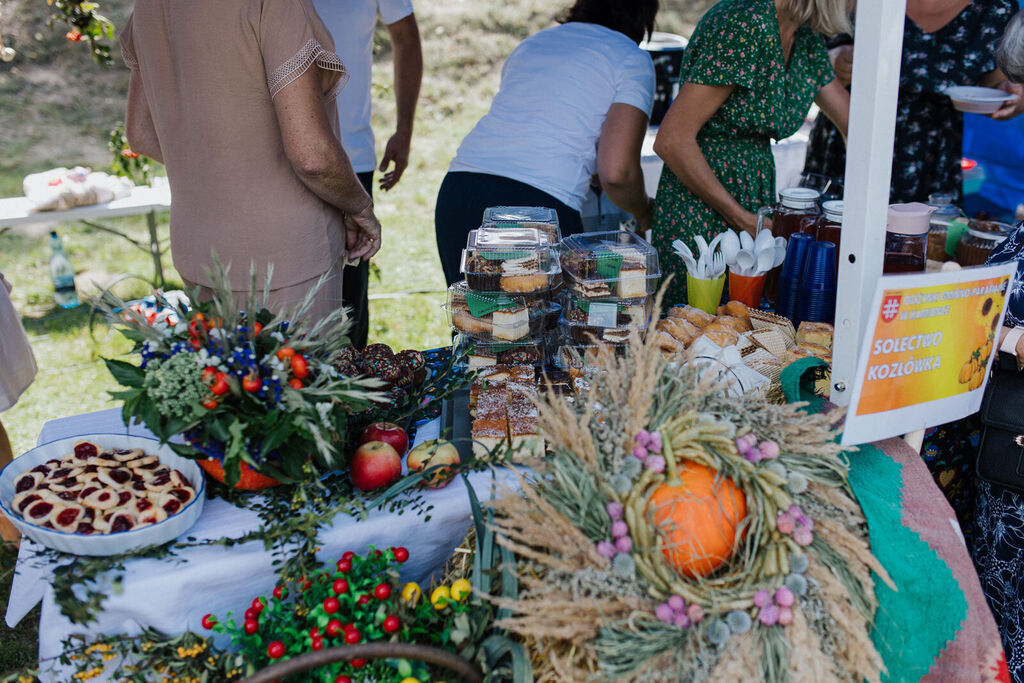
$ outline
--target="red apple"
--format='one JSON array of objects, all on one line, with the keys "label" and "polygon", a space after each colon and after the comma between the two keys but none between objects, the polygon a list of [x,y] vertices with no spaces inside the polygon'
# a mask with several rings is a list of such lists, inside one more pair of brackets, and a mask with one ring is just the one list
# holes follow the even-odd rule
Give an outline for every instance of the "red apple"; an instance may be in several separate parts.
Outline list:
[{"label": "red apple", "polygon": [[392,484],[401,477],[401,458],[394,448],[389,444],[381,441],[370,441],[358,447],[350,463],[350,477],[353,484],[359,491],[368,491]]},{"label": "red apple", "polygon": [[440,488],[448,484],[454,476],[454,471],[446,465],[459,464],[460,456],[456,447],[450,441],[439,439],[426,441],[414,447],[410,452],[407,459],[407,466],[409,473],[415,473],[436,465],[442,465],[446,467],[439,467],[424,479],[424,484],[430,488]]},{"label": "red apple", "polygon": [[366,427],[363,431],[361,436],[360,443],[365,443],[371,441],[381,441],[390,444],[400,456],[405,454],[408,448],[409,439],[406,432],[401,427],[389,422],[376,422]]}]

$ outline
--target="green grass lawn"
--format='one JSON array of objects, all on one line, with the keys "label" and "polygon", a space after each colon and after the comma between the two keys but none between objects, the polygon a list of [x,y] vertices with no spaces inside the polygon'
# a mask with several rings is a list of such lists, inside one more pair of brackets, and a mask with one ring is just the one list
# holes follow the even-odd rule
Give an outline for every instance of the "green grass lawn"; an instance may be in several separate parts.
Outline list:
[{"label": "green grass lawn", "polygon": [[[371,284],[371,342],[384,342],[400,348],[432,348],[451,342],[443,312],[444,282],[434,243],[433,214],[436,193],[457,144],[489,106],[504,58],[523,37],[551,24],[556,5],[543,0],[523,0],[513,3],[434,0],[416,7],[424,46],[425,72],[410,164],[400,184],[388,193],[376,192],[377,213],[383,226],[383,246],[375,260],[382,276]],[[106,70],[92,64],[83,46],[66,43],[62,31],[45,27],[45,8],[39,0],[6,0],[4,40],[20,52],[12,65],[0,65],[0,98],[15,105],[0,108],[0,196],[20,195],[23,176],[58,165],[89,165],[100,170],[108,164],[107,133],[122,115],[128,72],[118,65]],[[16,453],[31,449],[47,420],[118,406],[107,393],[116,388],[101,359],[125,353],[128,345],[92,316],[87,306],[65,312],[52,304],[46,231],[0,231],[0,269],[15,286],[12,298],[21,313],[40,367],[37,378],[15,407],[1,415]],[[57,226],[76,271],[79,290],[86,296],[127,273],[152,278],[153,268],[148,254],[107,233],[77,224]],[[373,76],[377,85],[374,126],[381,149],[394,124],[390,53],[381,32]],[[34,659],[38,611],[12,631],[0,622],[0,673]],[[686,34],[708,2],[704,0],[663,0],[658,29]],[[110,224],[138,240],[147,240],[143,217],[112,220]],[[121,280],[114,290],[126,299],[147,294],[150,286],[141,278]],[[10,556],[0,549],[0,614],[5,610],[10,580]],[[131,4],[128,0],[102,2],[104,13],[120,26]],[[164,266],[169,288],[181,283],[167,255]],[[167,215],[160,217],[161,235],[166,236]]]}]

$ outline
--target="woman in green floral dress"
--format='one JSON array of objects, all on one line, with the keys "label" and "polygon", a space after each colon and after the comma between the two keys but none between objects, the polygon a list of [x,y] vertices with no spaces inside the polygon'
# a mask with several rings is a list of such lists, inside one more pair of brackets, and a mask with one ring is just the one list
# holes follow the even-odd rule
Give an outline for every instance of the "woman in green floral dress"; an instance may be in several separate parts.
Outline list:
[{"label": "woman in green floral dress", "polygon": [[769,141],[788,137],[800,127],[813,100],[845,135],[850,95],[835,78],[822,36],[848,30],[848,9],[845,0],[722,0],[705,14],[691,38],[682,64],[679,93],[659,129],[654,149],[665,162],[657,192],[653,242],[658,251],[663,271],[675,275],[665,300],[666,304],[686,302],[685,266],[672,249],[673,240],[681,239],[695,250],[694,236],[701,235],[708,239],[728,228],[755,233],[757,208],[775,203],[775,167]]}]

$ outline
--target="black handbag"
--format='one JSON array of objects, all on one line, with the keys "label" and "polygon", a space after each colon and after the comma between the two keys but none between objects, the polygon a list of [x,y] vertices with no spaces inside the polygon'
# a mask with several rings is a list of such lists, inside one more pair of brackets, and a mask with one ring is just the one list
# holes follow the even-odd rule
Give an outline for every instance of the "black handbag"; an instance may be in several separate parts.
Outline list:
[{"label": "black handbag", "polygon": [[999,357],[993,366],[993,372],[988,384],[981,408],[980,417],[984,427],[981,439],[976,468],[977,476],[983,480],[1015,491],[1024,492],[1024,373],[1018,372],[1016,355],[1000,352]]}]

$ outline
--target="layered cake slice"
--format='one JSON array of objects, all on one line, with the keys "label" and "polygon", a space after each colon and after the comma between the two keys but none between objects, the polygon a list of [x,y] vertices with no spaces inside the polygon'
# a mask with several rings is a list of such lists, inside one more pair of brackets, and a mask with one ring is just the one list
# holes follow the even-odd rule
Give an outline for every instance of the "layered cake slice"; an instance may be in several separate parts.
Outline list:
[{"label": "layered cake slice", "polygon": [[523,338],[529,334],[529,313],[526,305],[519,305],[494,311],[491,317],[492,331],[492,336],[498,339],[513,341]]},{"label": "layered cake slice", "polygon": [[504,415],[500,419],[488,418],[478,418],[473,420],[472,427],[473,452],[476,457],[486,460],[497,447],[507,444],[508,440],[507,429],[507,421]]},{"label": "layered cake slice", "polygon": [[541,290],[548,286],[549,280],[548,274],[542,271],[540,260],[535,254],[523,257],[505,260],[501,262],[502,274],[500,280],[500,286],[503,291],[521,293],[529,293]]}]

